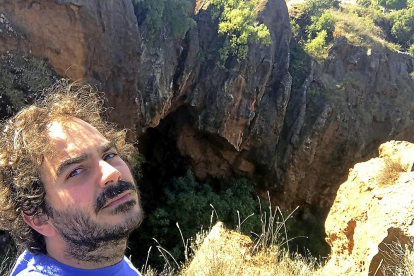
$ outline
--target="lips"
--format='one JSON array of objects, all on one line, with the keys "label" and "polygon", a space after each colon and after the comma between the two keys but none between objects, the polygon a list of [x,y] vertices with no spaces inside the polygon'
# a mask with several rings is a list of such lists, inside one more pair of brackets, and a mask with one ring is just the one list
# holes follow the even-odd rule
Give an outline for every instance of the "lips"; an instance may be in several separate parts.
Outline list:
[{"label": "lips", "polygon": [[131,198],[131,191],[128,191],[123,193],[108,201],[103,208],[104,209],[110,207],[115,206],[127,201]]}]

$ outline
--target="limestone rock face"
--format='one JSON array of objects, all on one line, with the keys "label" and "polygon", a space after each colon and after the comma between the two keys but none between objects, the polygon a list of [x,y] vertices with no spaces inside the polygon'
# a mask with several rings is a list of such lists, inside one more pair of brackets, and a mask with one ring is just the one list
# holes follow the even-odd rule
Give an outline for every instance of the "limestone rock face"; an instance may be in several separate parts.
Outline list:
[{"label": "limestone rock face", "polygon": [[330,50],[327,58],[322,66],[315,65],[299,91],[292,91],[284,127],[285,136],[278,142],[276,178],[281,185],[280,201],[301,206],[308,204],[328,209],[332,203],[340,183],[345,181],[349,169],[356,163],[377,156],[377,149],[380,144],[393,139],[413,142],[414,88],[413,76],[414,58],[410,55],[395,53],[384,53],[351,45],[344,39],[340,39]]},{"label": "limestone rock face", "polygon": [[[184,41],[178,41],[167,36],[158,39],[154,49],[143,43],[142,61],[139,69],[138,94],[137,98],[142,116],[139,123],[142,131],[149,127],[156,127],[162,119],[185,106],[188,111],[188,125],[183,126],[176,139],[178,148],[182,155],[191,159],[191,164],[197,177],[202,178],[209,175],[219,177],[231,175],[235,172],[244,175],[252,175],[258,166],[263,166],[266,170],[273,167],[276,146],[280,138],[290,96],[291,77],[288,71],[289,65],[289,43],[291,34],[287,9],[285,1],[277,0],[267,0],[260,8],[258,20],[269,28],[273,44],[269,46],[250,44],[246,60],[238,62],[232,57],[222,66],[217,66],[219,59],[218,50],[222,47],[225,37],[217,35],[217,25],[211,22],[211,11],[208,1],[196,1],[194,18],[198,26],[189,31]],[[190,127],[194,135],[188,136]],[[200,148],[192,145],[205,145]]]},{"label": "limestone rock face", "polygon": [[390,247],[395,242],[399,242],[403,247],[414,235],[414,218],[412,212],[414,205],[414,172],[411,171],[414,159],[414,144],[406,142],[392,141],[384,144],[379,148],[380,157],[372,159],[366,162],[357,164],[350,172],[347,181],[341,185],[325,223],[325,228],[328,242],[332,249],[332,257],[326,267],[327,271],[334,272],[334,275],[375,275],[383,275],[380,266],[394,265],[401,260],[391,252]]},{"label": "limestone rock face", "polygon": [[[139,61],[140,51],[140,36],[131,0],[110,1],[88,0],[67,0],[63,1],[51,0],[40,1],[14,0],[1,0],[0,5],[0,56],[6,52],[43,57],[49,60],[55,70],[60,76],[75,80],[84,80],[97,86],[100,90],[105,91],[112,107],[116,108],[117,114],[112,119],[124,126],[126,125],[133,126],[136,120],[137,108],[133,106],[136,77],[136,68]],[[125,101],[132,104],[124,105]]]},{"label": "limestone rock face", "polygon": [[[413,76],[414,60],[412,56],[395,53],[381,53],[350,45],[341,39],[331,50],[324,64],[320,66],[314,64],[300,89],[292,90],[292,77],[289,71],[291,59],[289,46],[291,35],[289,17],[285,0],[262,0],[257,19],[269,28],[273,44],[265,47],[251,43],[246,60],[229,59],[219,67],[219,51],[226,37],[217,35],[217,24],[212,24],[209,0],[192,0],[193,8],[189,13],[198,25],[190,30],[184,39],[173,37],[170,26],[164,22],[160,32],[153,42],[148,41],[146,25],[138,23],[131,0],[109,1],[87,0],[49,0],[33,2],[25,0],[0,0],[0,55],[10,52],[43,57],[49,60],[59,75],[75,80],[84,79],[105,92],[113,111],[110,115],[110,120],[131,130],[131,138],[145,140],[148,129],[158,127],[166,117],[174,117],[177,127],[173,132],[165,134],[166,139],[171,136],[177,151],[184,157],[199,179],[237,175],[258,177],[263,192],[270,191],[276,204],[283,207],[314,206],[328,210],[332,203],[339,185],[355,162],[372,157],[382,142],[393,139],[412,140],[414,136],[414,91]],[[320,87],[323,93],[313,93],[315,87]]]}]

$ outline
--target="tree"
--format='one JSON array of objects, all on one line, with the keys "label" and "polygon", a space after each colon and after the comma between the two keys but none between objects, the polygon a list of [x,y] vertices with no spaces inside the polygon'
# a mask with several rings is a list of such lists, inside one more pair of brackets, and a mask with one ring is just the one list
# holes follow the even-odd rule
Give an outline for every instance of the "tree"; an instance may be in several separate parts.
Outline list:
[{"label": "tree", "polygon": [[392,9],[399,10],[404,8],[407,7],[407,0],[375,0],[377,5],[381,6],[383,7],[385,12],[390,9]]},{"label": "tree", "polygon": [[392,25],[391,29],[391,33],[398,43],[402,45],[403,47],[408,48],[410,44],[414,43],[414,7],[408,9],[397,11],[391,12],[388,16]]},{"label": "tree", "polygon": [[257,43],[265,45],[270,45],[272,42],[269,30],[264,24],[257,22],[257,7],[261,0],[234,0],[230,1],[226,0],[211,0],[211,4],[213,5],[212,14],[212,20],[218,20],[218,33],[226,36],[226,38],[223,46],[219,52],[222,61],[225,61],[229,55],[233,55],[239,60],[244,59],[247,53],[249,42]]},{"label": "tree", "polygon": [[307,27],[307,32],[309,37],[313,38],[317,36],[317,34],[323,30],[327,32],[328,37],[331,39],[333,36],[333,32],[335,28],[336,19],[335,18],[330,11],[331,10],[326,10],[319,16],[312,16],[311,19],[312,24]]},{"label": "tree", "polygon": [[159,33],[163,23],[166,22],[166,26],[170,27],[173,37],[179,39],[183,39],[188,30],[196,25],[196,22],[186,14],[191,6],[190,0],[132,0],[133,3],[144,16],[143,24],[145,25],[148,31],[148,39],[153,42]]}]

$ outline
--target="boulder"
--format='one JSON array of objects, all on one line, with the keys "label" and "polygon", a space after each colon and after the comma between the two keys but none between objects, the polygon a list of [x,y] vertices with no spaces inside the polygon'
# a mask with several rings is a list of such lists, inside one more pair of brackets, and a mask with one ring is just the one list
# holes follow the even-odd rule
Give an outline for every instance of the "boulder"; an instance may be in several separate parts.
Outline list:
[{"label": "boulder", "polygon": [[398,141],[391,141],[379,146],[379,157],[356,165],[350,171],[347,181],[341,185],[325,223],[327,238],[332,250],[332,255],[325,269],[336,275],[383,275],[382,270],[402,263],[402,258],[395,248],[405,248],[405,245],[410,244],[410,238],[414,237],[414,216],[412,211],[414,207],[414,172],[411,171],[414,160],[414,144]]}]

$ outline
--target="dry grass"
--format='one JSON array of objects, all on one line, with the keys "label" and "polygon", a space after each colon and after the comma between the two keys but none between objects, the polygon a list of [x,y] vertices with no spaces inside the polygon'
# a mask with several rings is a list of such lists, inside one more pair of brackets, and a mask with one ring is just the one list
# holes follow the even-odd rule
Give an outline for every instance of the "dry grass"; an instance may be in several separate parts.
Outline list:
[{"label": "dry grass", "polygon": [[380,27],[376,26],[371,18],[366,16],[360,15],[352,9],[346,9],[342,11],[336,10],[331,10],[332,14],[336,20],[334,33],[334,37],[338,37],[345,36],[349,42],[354,45],[373,49],[378,51],[382,51],[386,50],[395,51],[400,49],[400,46],[392,43],[385,40],[385,35]]},{"label": "dry grass", "polygon": [[[190,247],[185,249],[189,256],[185,264],[179,264],[169,256],[165,249],[158,247],[159,252],[164,256],[166,263],[163,271],[159,272],[146,265],[142,268],[143,276],[251,276],[334,276],[338,275],[323,266],[325,262],[311,256],[305,256],[295,253],[290,253],[281,247],[287,240],[284,224],[289,216],[285,219],[279,209],[274,211],[270,210],[270,214],[267,219],[262,219],[262,232],[254,243],[250,238],[239,233],[222,228],[219,235],[212,233],[217,230],[217,224],[212,230],[208,236],[205,232],[198,235],[189,246],[183,239],[184,244]],[[393,257],[394,261],[392,265],[387,264],[381,267],[383,275],[414,276],[414,249],[412,241],[405,247],[398,244],[386,245],[391,248],[397,258]],[[388,172],[388,178],[396,177],[401,171],[401,166],[390,160],[387,164]],[[220,238],[211,240],[211,236]],[[276,220],[278,214],[281,220]]]},{"label": "dry grass", "polygon": [[378,186],[386,186],[394,184],[397,179],[399,178],[400,174],[404,172],[405,171],[402,166],[401,163],[396,160],[389,158],[385,158],[384,161],[384,165],[382,171],[378,176],[377,182]]},{"label": "dry grass", "polygon": [[386,245],[390,251],[392,255],[388,254],[384,257],[392,260],[387,264],[383,265],[381,268],[383,275],[388,276],[394,275],[399,276],[414,276],[414,245],[412,239],[407,245],[403,246],[399,242],[395,242]]},{"label": "dry grass", "polygon": [[[269,210],[261,214],[262,226],[262,232],[258,234],[254,234],[255,240],[254,242],[247,236],[242,235],[238,232],[225,229],[220,222],[211,230],[210,234],[204,233],[199,234],[191,244],[190,250],[184,249],[190,253],[190,257],[185,264],[178,265],[176,261],[166,254],[165,249],[157,247],[166,262],[163,272],[158,272],[145,265],[142,271],[144,276],[217,276],[221,275],[236,276],[260,275],[265,276],[275,276],[279,275],[290,276],[316,276],[323,275],[321,271],[322,262],[310,256],[305,257],[296,253],[291,253],[282,247],[289,243],[286,230],[285,223],[294,212],[285,217],[279,208],[273,209],[270,206]],[[189,244],[183,240],[185,246]],[[237,228],[240,229],[241,225]]]}]

